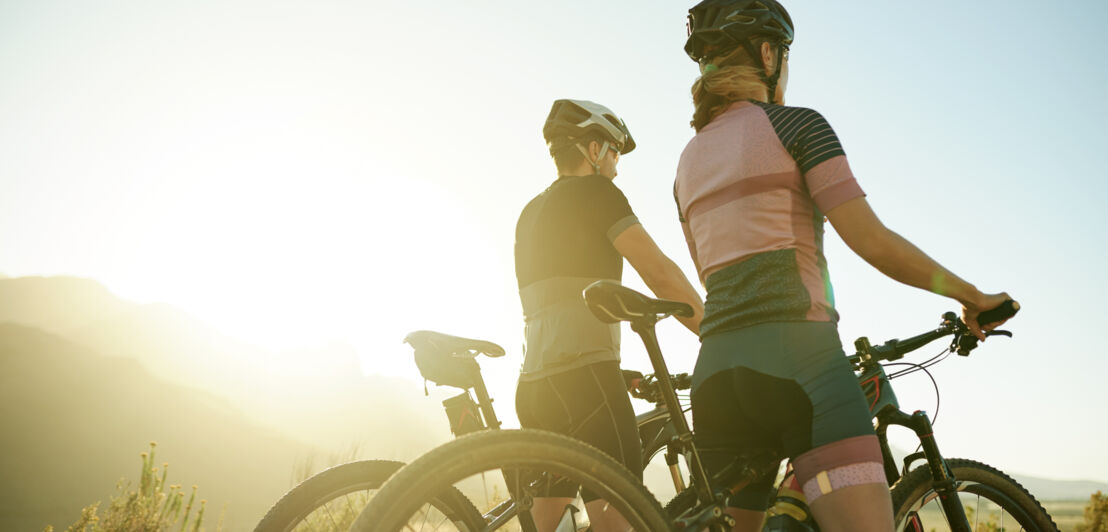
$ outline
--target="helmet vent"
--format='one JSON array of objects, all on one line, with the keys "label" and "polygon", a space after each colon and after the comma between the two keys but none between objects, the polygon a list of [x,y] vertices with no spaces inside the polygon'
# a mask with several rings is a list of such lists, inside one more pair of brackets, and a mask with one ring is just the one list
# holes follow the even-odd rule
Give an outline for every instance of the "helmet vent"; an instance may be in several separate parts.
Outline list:
[{"label": "helmet vent", "polygon": [[745,14],[740,11],[737,11],[727,16],[724,20],[732,22],[737,22],[743,24],[753,24],[756,20],[756,18]]}]

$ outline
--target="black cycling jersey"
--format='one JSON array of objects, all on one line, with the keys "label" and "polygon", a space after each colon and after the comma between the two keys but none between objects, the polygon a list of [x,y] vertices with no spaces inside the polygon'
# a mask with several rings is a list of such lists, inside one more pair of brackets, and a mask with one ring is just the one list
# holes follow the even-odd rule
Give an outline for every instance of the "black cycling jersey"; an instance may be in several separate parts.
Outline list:
[{"label": "black cycling jersey", "polygon": [[517,280],[526,323],[526,341],[521,380],[534,380],[603,360],[618,360],[619,326],[598,321],[585,306],[581,293],[586,286],[599,279],[621,280],[623,260],[612,241],[625,230],[638,222],[626,198],[609,178],[599,175],[585,176],[561,177],[529,203],[522,212],[516,227],[515,258]]}]

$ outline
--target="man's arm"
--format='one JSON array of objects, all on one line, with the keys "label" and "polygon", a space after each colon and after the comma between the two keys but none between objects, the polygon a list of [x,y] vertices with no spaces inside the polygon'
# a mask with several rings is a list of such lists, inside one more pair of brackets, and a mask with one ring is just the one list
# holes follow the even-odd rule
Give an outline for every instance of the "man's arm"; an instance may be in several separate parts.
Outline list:
[{"label": "man's arm", "polygon": [[704,313],[704,308],[702,299],[677,265],[662,252],[641,224],[634,224],[619,234],[613,241],[614,246],[621,255],[626,258],[658,298],[683,302],[692,306],[694,314],[691,318],[678,318],[692,333],[699,334],[699,325]]},{"label": "man's arm", "polygon": [[[984,338],[976,319],[980,312],[997,307],[1010,297],[1006,294],[984,294],[973,285],[955,275],[931,258],[910,242],[886,227],[877,217],[863,196],[848,201],[828,211],[826,215],[836,231],[853,251],[877,269],[894,280],[957,300],[963,305],[963,319],[979,338]],[[1001,324],[996,322],[989,329]]]}]

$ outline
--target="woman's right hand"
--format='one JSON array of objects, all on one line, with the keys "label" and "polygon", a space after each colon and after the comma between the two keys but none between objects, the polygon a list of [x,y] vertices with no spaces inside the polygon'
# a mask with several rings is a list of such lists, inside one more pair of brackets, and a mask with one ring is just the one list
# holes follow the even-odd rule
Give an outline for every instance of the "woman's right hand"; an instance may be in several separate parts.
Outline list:
[{"label": "woman's right hand", "polygon": [[962,301],[963,308],[962,315],[962,319],[973,334],[981,341],[985,341],[985,331],[990,331],[1001,325],[1007,321],[1007,319],[991,323],[983,327],[977,321],[978,315],[982,312],[993,309],[1001,305],[1006,301],[1012,298],[1005,292],[994,294],[979,293],[972,301]]}]

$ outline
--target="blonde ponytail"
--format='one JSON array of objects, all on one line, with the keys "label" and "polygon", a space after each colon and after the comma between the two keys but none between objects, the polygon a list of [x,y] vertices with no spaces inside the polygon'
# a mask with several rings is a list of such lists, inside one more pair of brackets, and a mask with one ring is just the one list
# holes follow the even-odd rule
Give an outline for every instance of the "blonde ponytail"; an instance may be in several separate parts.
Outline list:
[{"label": "blonde ponytail", "polygon": [[690,125],[698,132],[734,102],[753,99],[762,100],[767,99],[768,89],[763,79],[762,70],[756,66],[743,46],[739,46],[727,56],[714,58],[714,63],[721,65],[713,69],[711,65],[704,68],[705,72],[692,85],[692,94],[694,106],[694,115]]}]

